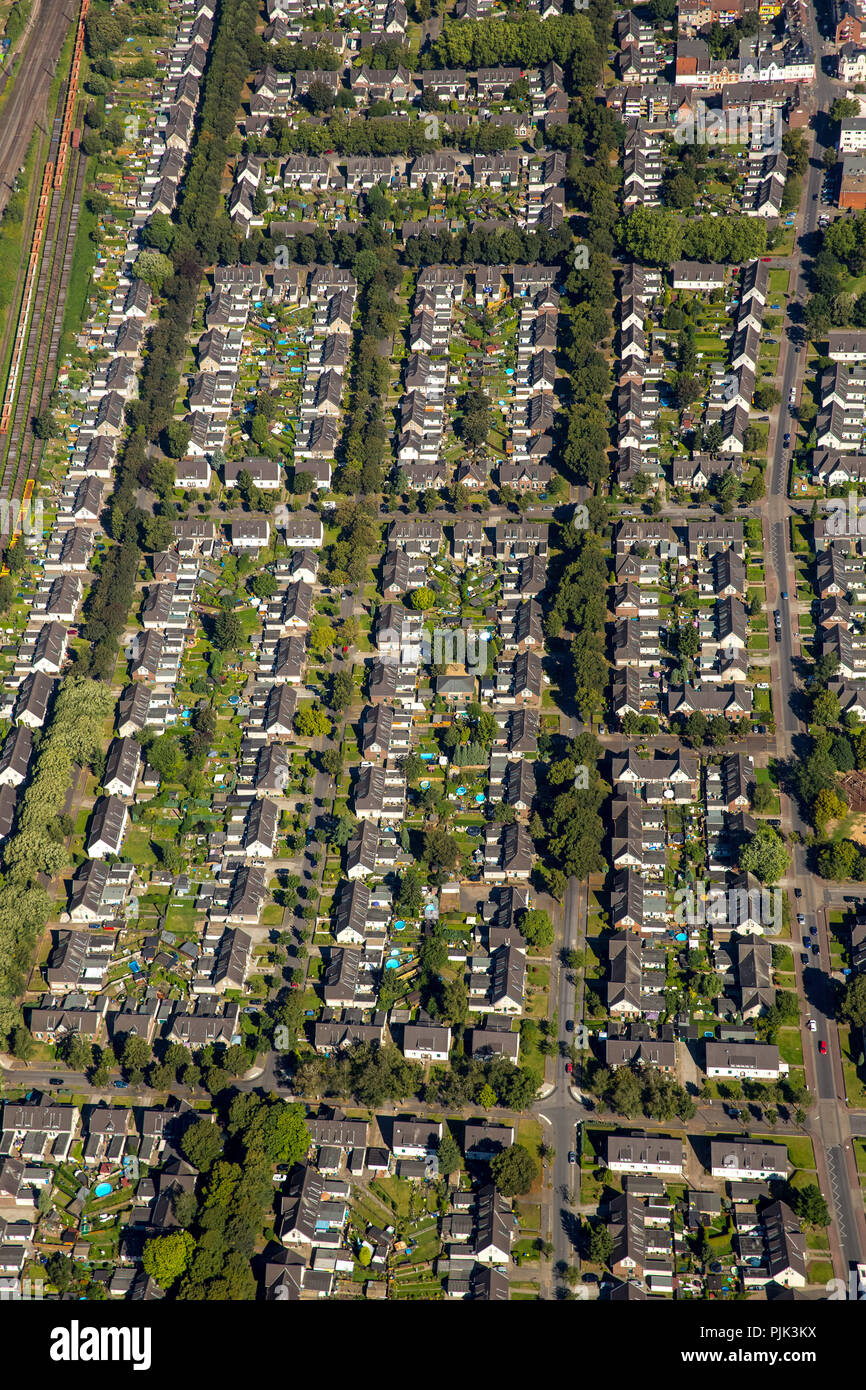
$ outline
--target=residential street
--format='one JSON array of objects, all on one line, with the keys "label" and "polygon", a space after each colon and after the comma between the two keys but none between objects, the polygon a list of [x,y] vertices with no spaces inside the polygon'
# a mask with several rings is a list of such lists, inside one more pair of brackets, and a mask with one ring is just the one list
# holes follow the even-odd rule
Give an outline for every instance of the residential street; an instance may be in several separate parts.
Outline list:
[{"label": "residential street", "polygon": [[[796,349],[802,338],[798,312],[807,295],[806,265],[815,240],[823,175],[822,147],[816,135],[798,217],[799,233],[793,256],[785,263],[790,269],[787,331],[782,335],[779,388],[782,398],[771,427],[769,486],[764,525],[768,611],[778,607],[782,614],[782,637],[772,654],[776,757],[786,761],[797,756],[798,738],[807,730],[798,712],[800,646],[790,519],[798,510],[788,502],[789,457],[782,438],[790,423],[786,405],[792,391],[797,401],[802,398],[807,354]],[[825,897],[830,896],[821,880],[807,870],[805,850],[797,846],[785,885],[790,894],[798,886],[804,895],[797,905],[811,922],[813,915],[819,931],[820,968],[801,967],[795,941],[794,956],[798,989],[809,1005],[818,1029],[813,1035],[804,1024],[801,1030],[807,1081],[817,1099],[807,1123],[816,1152],[820,1185],[834,1217],[830,1232],[836,1270],[842,1272],[866,1252],[866,1222],[850,1137],[840,1048],[831,981]],[[794,798],[781,794],[783,830],[801,836],[810,833]],[[815,106],[827,111],[840,90],[819,67],[815,87]],[[822,50],[813,8],[809,10],[810,37],[817,53]],[[815,1039],[827,1041],[827,1056],[820,1056]]]}]

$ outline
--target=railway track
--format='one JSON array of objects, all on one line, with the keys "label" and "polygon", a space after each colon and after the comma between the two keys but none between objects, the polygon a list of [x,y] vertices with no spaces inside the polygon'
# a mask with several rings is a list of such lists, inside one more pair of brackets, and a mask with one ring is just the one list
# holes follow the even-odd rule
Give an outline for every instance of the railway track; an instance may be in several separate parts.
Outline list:
[{"label": "railway track", "polygon": [[[0,499],[7,501],[21,497],[25,482],[36,479],[45,444],[34,435],[32,424],[34,418],[48,404],[56,373],[66,290],[68,286],[85,176],[85,163],[74,150],[70,158],[69,177],[63,197],[55,196],[48,221],[14,412],[9,433]],[[0,533],[8,535],[9,529],[0,516]]]},{"label": "railway track", "polygon": [[26,154],[34,129],[45,129],[51,83],[71,24],[75,22],[76,0],[41,0],[30,17],[33,30],[28,41],[22,44],[19,55],[20,63],[12,76],[12,69],[7,70],[3,96],[2,118],[0,122],[0,212],[5,207]]},{"label": "railway track", "polygon": [[0,461],[3,467],[0,488],[0,539],[20,533],[20,509],[9,505],[13,501],[27,502],[33,492],[45,445],[33,434],[33,420],[47,405],[56,375],[66,291],[68,287],[84,187],[86,162],[70,141],[76,107],[85,18],[90,0],[82,0],[70,76],[59,96],[47,160],[9,380],[0,418]]}]

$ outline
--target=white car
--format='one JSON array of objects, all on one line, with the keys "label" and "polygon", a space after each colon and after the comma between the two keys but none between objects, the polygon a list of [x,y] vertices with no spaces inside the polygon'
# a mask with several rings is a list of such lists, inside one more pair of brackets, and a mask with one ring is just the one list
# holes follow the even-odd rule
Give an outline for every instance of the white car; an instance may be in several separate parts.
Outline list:
[{"label": "white car", "polygon": [[815,1032],[817,1028],[816,1021],[810,1018],[807,1022],[808,1027],[810,1032]]}]

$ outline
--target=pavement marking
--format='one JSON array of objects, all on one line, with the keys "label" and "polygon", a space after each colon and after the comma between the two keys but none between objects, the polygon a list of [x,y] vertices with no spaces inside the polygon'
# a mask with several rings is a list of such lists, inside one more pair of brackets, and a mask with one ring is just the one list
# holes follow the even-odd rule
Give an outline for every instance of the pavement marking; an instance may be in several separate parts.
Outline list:
[{"label": "pavement marking", "polygon": [[839,1232],[843,1242],[847,1239],[848,1234],[844,1211],[841,1203],[840,1179],[836,1169],[836,1156],[837,1150],[831,1148],[826,1151],[827,1163],[834,1204],[836,1208]]}]

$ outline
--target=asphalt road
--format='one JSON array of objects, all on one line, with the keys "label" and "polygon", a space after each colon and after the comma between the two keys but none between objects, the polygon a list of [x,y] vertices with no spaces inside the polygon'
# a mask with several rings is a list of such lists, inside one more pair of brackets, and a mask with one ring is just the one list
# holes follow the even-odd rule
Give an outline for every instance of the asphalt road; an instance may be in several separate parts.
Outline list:
[{"label": "asphalt road", "polygon": [[[835,986],[832,980],[824,885],[808,870],[805,851],[797,845],[785,886],[802,894],[791,903],[792,911],[804,913],[805,925],[792,927],[798,987],[817,1028],[812,1033],[804,1023],[802,1037],[807,1083],[817,1099],[808,1119],[816,1151],[819,1184],[833,1214],[831,1241],[846,1265],[863,1258],[866,1240],[862,1200],[853,1157],[835,1009]],[[771,648],[777,757],[788,759],[797,754],[796,738],[807,731],[799,716],[797,663],[800,657],[796,595],[790,527],[792,508],[788,498],[789,451],[784,448],[783,435],[796,426],[788,404],[792,391],[797,403],[802,397],[806,352],[795,350],[802,339],[801,312],[808,295],[806,276],[819,216],[824,209],[820,199],[824,170],[820,159],[824,148],[816,137],[806,179],[798,239],[788,264],[790,273],[786,323],[780,354],[780,402],[770,463],[765,534],[768,609],[778,608],[781,614],[781,639]],[[841,89],[819,68],[814,91],[816,109],[826,112]],[[783,799],[783,826],[801,836],[811,833],[794,798]],[[813,923],[818,927],[818,956],[809,949],[809,965],[801,965],[802,940]],[[809,39],[817,55],[823,51],[813,9],[809,9]],[[821,1042],[827,1044],[826,1056],[820,1053]]]},{"label": "asphalt road", "polygon": [[37,125],[45,126],[46,104],[57,63],[65,38],[77,12],[74,0],[41,0],[41,11],[24,48],[20,66],[0,114],[0,214],[5,207],[11,193],[15,178],[24,162],[33,132]]},{"label": "asphalt road", "polygon": [[[559,1051],[554,1060],[555,1087],[538,1106],[539,1116],[545,1124],[544,1140],[555,1149],[553,1164],[553,1222],[554,1266],[574,1263],[576,1250],[575,1236],[576,1216],[568,1201],[579,1202],[580,1166],[568,1163],[568,1153],[576,1148],[576,1124],[583,1116],[583,1108],[573,1097],[570,1087],[571,1077],[566,1071],[567,1058],[563,1053],[574,1040],[574,1033],[567,1030],[566,1023],[574,1018],[575,985],[569,980],[569,972],[557,962],[554,968],[558,970],[557,1007]],[[586,921],[586,884],[571,879],[563,902],[562,935],[556,951],[579,948]]]}]

